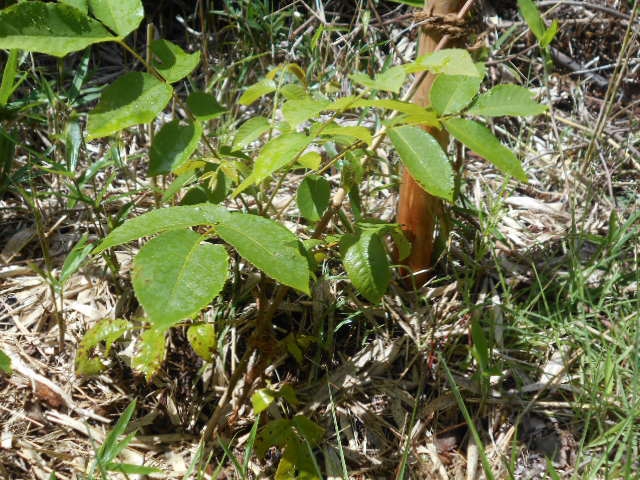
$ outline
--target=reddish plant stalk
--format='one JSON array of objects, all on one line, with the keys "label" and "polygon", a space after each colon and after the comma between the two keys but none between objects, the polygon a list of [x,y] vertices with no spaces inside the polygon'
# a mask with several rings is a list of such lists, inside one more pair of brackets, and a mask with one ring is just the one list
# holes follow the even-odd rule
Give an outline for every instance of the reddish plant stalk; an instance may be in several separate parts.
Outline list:
[{"label": "reddish plant stalk", "polygon": [[[440,201],[423,190],[405,168],[402,174],[402,180],[398,205],[397,222],[401,224],[404,232],[412,244],[412,252],[403,262],[414,275],[414,281],[418,286],[428,279],[428,270],[431,269],[434,244],[434,231],[438,214],[441,210]],[[454,13],[463,14],[462,9],[466,12],[468,3],[461,7],[462,1],[458,0],[425,0],[424,11],[434,16],[441,16]],[[435,30],[422,28],[418,41],[419,43],[418,56],[433,52],[443,47],[442,43],[446,42],[446,36]],[[425,107],[430,104],[430,92],[435,76],[429,73],[417,89],[413,98],[414,103]],[[448,142],[448,134],[444,131],[429,127],[424,127],[426,131],[433,135],[446,150]]]}]

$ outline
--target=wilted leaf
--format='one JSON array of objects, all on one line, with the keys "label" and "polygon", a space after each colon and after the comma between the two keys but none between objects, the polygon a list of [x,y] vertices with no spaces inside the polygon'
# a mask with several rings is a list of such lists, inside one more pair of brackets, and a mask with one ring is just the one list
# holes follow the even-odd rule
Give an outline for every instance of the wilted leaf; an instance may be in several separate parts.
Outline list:
[{"label": "wilted leaf", "polygon": [[92,353],[103,341],[105,344],[104,357],[108,356],[113,343],[132,327],[129,321],[118,319],[105,319],[100,321],[85,333],[79,345],[76,361],[76,372],[80,375],[95,375],[101,372],[105,367],[101,359]]},{"label": "wilted leaf", "polygon": [[204,360],[209,362],[213,360],[217,349],[217,339],[214,325],[207,323],[200,323],[191,325],[187,331],[187,338],[196,354]]},{"label": "wilted leaf", "polygon": [[150,380],[153,375],[158,371],[162,364],[166,349],[165,340],[167,329],[151,328],[142,333],[137,351],[132,360],[132,368],[144,374],[147,380]]}]

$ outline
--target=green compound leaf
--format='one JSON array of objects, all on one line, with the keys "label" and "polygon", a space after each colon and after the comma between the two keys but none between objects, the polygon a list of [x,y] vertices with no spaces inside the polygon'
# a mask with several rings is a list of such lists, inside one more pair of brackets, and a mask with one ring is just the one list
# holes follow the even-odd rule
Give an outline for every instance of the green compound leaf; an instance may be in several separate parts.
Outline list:
[{"label": "green compound leaf", "polygon": [[206,323],[199,323],[197,324],[191,325],[187,331],[187,338],[196,354],[204,360],[208,362],[212,361],[215,356],[217,348],[217,339],[214,325]]},{"label": "green compound leaf", "polygon": [[309,293],[309,268],[306,258],[300,251],[297,237],[281,224],[266,218],[238,212],[228,212],[225,208],[212,204],[202,204],[166,208],[155,210],[129,220],[109,234],[95,250],[94,254],[99,253],[108,248],[160,232],[173,231],[197,225],[205,225],[214,226],[217,234],[236,249],[241,256],[279,282],[297,289],[305,293]]},{"label": "green compound leaf", "polygon": [[461,49],[445,49],[421,56],[414,62],[403,66],[408,73],[413,73],[427,70],[433,73],[452,75],[475,76],[481,76],[476,66],[467,50]]},{"label": "green compound leaf", "polygon": [[60,57],[72,52],[81,50],[92,44],[117,39],[98,22],[88,17],[75,7],[66,4],[56,3],[47,3],[36,1],[22,2],[0,11],[0,49],[18,49],[43,53]]},{"label": "green compound leaf", "polygon": [[201,53],[195,52],[191,54],[187,54],[181,47],[169,41],[162,39],[151,42],[151,50],[155,57],[153,62],[153,66],[162,76],[167,82],[172,83],[176,82],[184,78],[188,75],[196,68],[200,61]]},{"label": "green compound leaf", "polygon": [[251,397],[251,401],[254,412],[257,415],[265,410],[274,402],[276,398],[273,391],[266,389],[258,389]]},{"label": "green compound leaf", "polygon": [[255,215],[236,213],[231,213],[228,219],[216,226],[216,233],[225,241],[234,247],[242,257],[277,281],[309,295],[309,281],[310,275],[309,266],[305,255],[301,253],[297,237],[290,231],[276,221]]},{"label": "green compound leaf", "polygon": [[311,142],[311,138],[302,133],[287,133],[273,139],[265,145],[257,158],[252,172],[236,189],[233,193],[234,197],[251,185],[260,183],[278,170],[292,163],[304,150]]},{"label": "green compound leaf", "polygon": [[211,204],[203,204],[199,205],[179,206],[174,207],[157,209],[126,221],[123,225],[113,230],[94,250],[93,254],[97,254],[109,248],[161,232],[186,228],[198,225],[214,225],[226,219],[230,214],[226,209],[220,206]]},{"label": "green compound leaf", "polygon": [[406,77],[405,67],[401,66],[394,66],[383,72],[378,74],[372,80],[367,74],[361,73],[356,73],[349,76],[350,79],[371,90],[376,90],[387,91],[395,93],[399,93],[405,81]]},{"label": "green compound leaf", "polygon": [[263,96],[275,91],[276,89],[276,83],[272,80],[268,79],[264,79],[249,87],[243,94],[238,101],[242,105],[250,105],[257,100]]},{"label": "green compound leaf", "polygon": [[167,329],[151,328],[142,333],[136,354],[132,357],[132,368],[139,372],[144,374],[147,381],[159,370],[164,359],[166,348],[165,340]]},{"label": "green compound leaf", "polygon": [[537,115],[543,113],[547,110],[547,106],[537,103],[534,99],[535,93],[523,87],[516,85],[498,85],[484,94],[480,95],[474,105],[469,109],[468,113],[487,117],[504,116],[522,116]]},{"label": "green compound leaf", "polygon": [[154,138],[150,151],[150,160],[149,175],[152,176],[170,173],[178,168],[185,162],[186,162],[195,151],[202,136],[202,129],[200,125],[189,122],[187,125],[181,125],[177,119],[165,124],[164,124]]},{"label": "green compound leaf", "polygon": [[146,73],[136,72],[130,72],[120,77],[111,85],[104,90],[100,101],[94,110],[88,116],[88,127],[89,139],[107,136],[131,126],[153,121],[156,117],[165,107],[171,98],[173,90],[171,86]]},{"label": "green compound leaf", "polygon": [[442,115],[450,114],[459,112],[470,103],[479,91],[481,81],[481,77],[475,77],[456,75],[440,75],[436,79],[432,86],[430,94],[431,103],[435,111]]},{"label": "green compound leaf", "polygon": [[369,146],[370,146],[373,140],[373,137],[369,129],[363,126],[348,126],[330,125],[322,129],[321,135],[342,137],[342,136],[360,140]]},{"label": "green compound leaf", "polygon": [[157,328],[168,328],[182,320],[192,317],[213,300],[219,293],[226,282],[228,270],[228,254],[223,246],[206,243],[202,243],[202,236],[190,230],[173,230],[156,237],[143,246],[135,258],[132,279],[134,291],[140,303],[147,313],[152,324]]},{"label": "green compound leaf", "polygon": [[450,162],[436,139],[422,129],[411,126],[402,126],[389,131],[388,135],[401,158],[402,162],[409,171],[414,179],[430,194],[449,201],[453,201],[454,175]]},{"label": "green compound leaf", "polygon": [[11,361],[10,357],[8,357],[1,349],[0,352],[0,371],[2,371],[8,374],[12,374]]},{"label": "green compound leaf", "polygon": [[386,291],[391,280],[390,266],[387,253],[380,237],[376,232],[363,230],[355,234],[346,234],[341,237],[340,249],[345,270],[356,289],[368,300],[372,303],[378,303]]},{"label": "green compound leaf", "polygon": [[144,16],[144,9],[141,0],[89,0],[89,7],[93,15],[104,24],[121,37],[125,37],[139,26]]},{"label": "green compound leaf", "polygon": [[227,111],[227,109],[219,104],[214,96],[201,91],[197,91],[191,93],[187,99],[187,104],[192,113],[201,121],[205,121],[217,118],[219,117]]},{"label": "green compound leaf", "polygon": [[332,102],[325,100],[317,100],[310,97],[305,97],[307,98],[290,100],[285,103],[282,108],[282,113],[285,119],[294,129],[307,120],[317,117]]},{"label": "green compound leaf", "polygon": [[76,373],[79,375],[96,375],[104,370],[105,366],[101,359],[92,352],[104,341],[105,347],[103,356],[107,357],[114,342],[119,338],[127,331],[133,327],[127,320],[117,319],[103,319],[86,332],[79,345],[76,361]]},{"label": "green compound leaf", "polygon": [[258,139],[271,128],[271,124],[267,118],[261,116],[257,116],[248,120],[238,128],[233,143],[233,147],[245,147]]},{"label": "green compound leaf", "polygon": [[368,107],[380,108],[397,111],[406,115],[403,121],[430,126],[439,127],[440,125],[437,115],[432,111],[415,104],[398,100],[390,99],[357,99],[349,97],[345,97],[333,103],[328,109],[331,110],[341,111],[349,109]]},{"label": "green compound leaf", "polygon": [[314,222],[319,221],[325,211],[329,206],[330,200],[330,194],[331,188],[329,183],[324,177],[316,175],[308,175],[301,183],[297,192],[297,204],[302,216],[308,220]]},{"label": "green compound leaf", "polygon": [[488,128],[477,122],[460,118],[455,118],[444,122],[447,131],[473,151],[493,164],[505,173],[510,175],[526,183],[527,177],[518,158],[494,136]]}]

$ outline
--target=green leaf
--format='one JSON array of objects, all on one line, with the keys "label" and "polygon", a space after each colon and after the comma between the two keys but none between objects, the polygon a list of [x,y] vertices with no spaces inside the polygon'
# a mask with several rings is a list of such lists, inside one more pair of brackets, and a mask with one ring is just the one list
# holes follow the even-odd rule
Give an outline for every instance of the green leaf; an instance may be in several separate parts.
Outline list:
[{"label": "green leaf", "polygon": [[271,124],[267,118],[260,116],[256,116],[243,123],[237,130],[233,143],[233,147],[245,147],[259,138],[271,128]]},{"label": "green leaf", "polygon": [[297,237],[284,226],[273,220],[254,215],[238,213],[231,213],[228,219],[216,226],[216,233],[225,241],[233,246],[241,256],[271,277],[281,283],[308,294],[310,273],[308,263],[305,255],[301,253]]},{"label": "green leaf", "polygon": [[226,282],[228,270],[228,254],[223,246],[202,242],[202,236],[190,230],[173,230],[156,237],[143,246],[135,258],[132,279],[135,294],[155,327],[165,329],[186,318],[191,318],[214,299],[219,293]]},{"label": "green leaf", "polygon": [[473,76],[481,76],[468,51],[463,49],[444,49],[421,56],[415,62],[405,65],[405,70],[409,73],[420,72],[426,70],[438,74]]},{"label": "green leaf", "polygon": [[405,67],[401,66],[394,66],[383,72],[376,75],[374,79],[371,79],[367,74],[361,73],[357,73],[349,75],[350,79],[358,83],[371,90],[378,90],[387,91],[395,93],[399,93],[405,81],[406,77]]},{"label": "green leaf", "polygon": [[410,125],[391,129],[388,134],[402,161],[413,177],[425,190],[432,195],[451,201],[453,200],[454,176],[452,167],[445,153],[436,139],[424,130]]},{"label": "green leaf", "polygon": [[481,77],[475,77],[456,75],[439,75],[434,82],[430,94],[431,103],[435,111],[441,115],[445,115],[459,112],[470,103],[479,91],[481,81]]},{"label": "green leaf", "polygon": [[474,104],[467,112],[471,114],[489,117],[510,115],[511,116],[525,116],[541,114],[547,110],[546,106],[538,103],[534,100],[535,94],[531,91],[523,87],[516,85],[507,84],[495,86],[485,94],[479,96],[477,100]]},{"label": "green leaf", "polygon": [[540,42],[541,47],[544,48],[548,47],[554,39],[557,34],[559,30],[559,23],[557,19],[554,19],[550,27],[546,29],[546,30]]},{"label": "green leaf", "polygon": [[263,96],[275,91],[276,89],[276,83],[272,80],[268,79],[264,79],[249,87],[243,94],[240,98],[238,102],[242,105],[250,105],[257,100]]},{"label": "green leaf", "polygon": [[89,9],[88,0],[59,0],[61,4],[62,3],[67,4],[81,11],[82,13],[87,14]]},{"label": "green leaf", "polygon": [[93,245],[88,243],[88,236],[86,233],[73,248],[66,258],[61,269],[59,280],[60,284],[64,285],[72,275],[74,273],[79,269],[88,257],[93,249]]},{"label": "green leaf", "polygon": [[227,111],[227,109],[219,104],[214,96],[203,92],[197,91],[191,93],[187,99],[187,104],[192,113],[200,120],[203,121],[214,119],[219,117]]},{"label": "green leaf", "polygon": [[11,360],[1,349],[0,351],[0,371],[2,371],[8,374],[12,374],[11,361]]},{"label": "green leaf", "polygon": [[258,415],[269,407],[275,400],[274,392],[268,389],[258,389],[251,397],[251,401],[253,409],[255,414]]},{"label": "green leaf", "polygon": [[162,473],[162,470],[152,467],[142,465],[138,465],[122,463],[110,463],[106,465],[107,471],[118,472],[130,475],[149,475],[153,473]]},{"label": "green leaf", "polygon": [[103,319],[86,332],[80,343],[76,359],[76,373],[79,375],[95,375],[104,370],[105,366],[100,357],[92,353],[103,341],[105,345],[104,357],[108,356],[113,343],[132,327],[129,321],[118,319]]},{"label": "green leaf", "polygon": [[199,51],[188,55],[181,47],[169,41],[163,39],[155,40],[151,44],[151,50],[155,57],[153,61],[153,66],[162,76],[167,82],[172,83],[176,82],[184,78],[188,75],[196,68],[200,61],[201,54]]},{"label": "green leaf", "polygon": [[118,442],[117,440],[120,435],[123,435],[135,410],[136,404],[135,398],[128,406],[122,414],[113,428],[106,436],[103,444],[98,451],[96,456],[98,461],[104,463],[108,463],[115,459],[122,450],[126,440]]},{"label": "green leaf", "polygon": [[190,122],[185,125],[181,125],[179,120],[174,120],[163,125],[159,132],[155,136],[149,153],[150,157],[149,175],[152,176],[170,173],[176,170],[188,160],[197,148],[203,132],[201,126]]},{"label": "green leaf", "polygon": [[298,431],[312,446],[316,446],[322,439],[325,433],[325,429],[321,427],[304,415],[297,415],[292,419],[292,424]]},{"label": "green leaf", "polygon": [[301,85],[295,83],[293,84],[287,84],[282,86],[280,92],[285,99],[290,100],[301,100],[307,97],[308,95],[306,88]]},{"label": "green leaf", "polygon": [[125,37],[139,26],[144,16],[144,9],[141,0],[89,0],[89,6],[92,14],[104,24],[121,37]]},{"label": "green leaf", "polygon": [[113,230],[96,248],[93,253],[97,254],[109,248],[161,232],[186,228],[198,225],[215,225],[229,217],[229,212],[221,206],[210,204],[202,204],[200,205],[178,206],[174,207],[157,209],[126,221],[123,225]]},{"label": "green leaf", "polygon": [[211,204],[201,204],[158,209],[129,220],[109,234],[96,249],[93,253],[99,253],[108,248],[143,237],[166,231],[172,231],[198,225],[213,225],[217,234],[236,249],[244,258],[276,280],[308,294],[309,271],[306,258],[300,251],[297,237],[283,226],[272,220],[263,217],[237,212],[231,213],[222,207]]},{"label": "green leaf", "polygon": [[487,340],[479,321],[476,319],[472,319],[471,332],[473,342],[472,353],[478,363],[481,374],[486,374],[489,368],[489,348]]},{"label": "green leaf", "polygon": [[159,370],[164,359],[166,349],[165,340],[167,329],[151,328],[142,333],[136,354],[132,357],[132,368],[145,375],[147,382]]},{"label": "green leaf", "polygon": [[165,107],[171,98],[173,91],[171,86],[146,73],[136,72],[131,72],[122,76],[104,90],[100,101],[94,110],[88,116],[88,127],[89,139],[107,136],[131,126],[153,121],[156,117]]},{"label": "green leaf", "polygon": [[67,170],[74,173],[80,157],[80,148],[82,144],[82,133],[80,125],[77,121],[72,121],[67,124],[65,131],[65,158]]},{"label": "green leaf", "polygon": [[19,49],[62,57],[71,52],[81,50],[92,44],[116,39],[101,24],[85,15],[75,7],[60,3],[46,3],[38,1],[25,1],[0,11],[0,49]]},{"label": "green leaf", "polygon": [[330,194],[331,188],[329,183],[324,177],[316,175],[308,175],[301,183],[297,192],[297,204],[302,216],[308,220],[314,222],[319,221],[325,211],[329,206],[330,200]]},{"label": "green leaf", "polygon": [[304,150],[311,142],[311,138],[302,133],[287,133],[273,139],[265,145],[255,161],[254,168],[250,176],[245,179],[236,189],[233,193],[233,197],[237,195],[252,184],[257,184],[269,177],[278,170],[292,163]]},{"label": "green leaf", "polygon": [[280,447],[284,447],[289,439],[293,434],[291,426],[291,420],[287,419],[278,419],[271,421],[261,428],[256,438],[256,453],[258,457],[263,457],[268,449],[273,446]]},{"label": "green leaf", "polygon": [[408,119],[410,119],[413,123],[417,123],[435,127],[439,127],[440,125],[437,115],[434,112],[413,103],[390,99],[376,99],[372,100],[366,99],[361,99],[363,100],[356,101],[351,108],[364,107],[373,107],[394,110],[406,114]]},{"label": "green leaf", "polygon": [[370,146],[373,140],[372,134],[369,129],[363,126],[348,126],[330,125],[322,129],[321,134],[329,136],[344,136],[354,138],[360,140]]},{"label": "green leaf", "polygon": [[505,173],[510,175],[524,182],[528,180],[520,162],[515,155],[494,136],[489,129],[477,122],[460,118],[455,118],[444,122],[447,130],[456,138],[477,154],[489,161]]},{"label": "green leaf", "polygon": [[545,34],[546,28],[544,21],[535,3],[531,0],[518,0],[517,2],[520,13],[528,25],[531,30],[539,41],[543,39]]},{"label": "green leaf", "polygon": [[294,129],[307,120],[317,117],[331,102],[324,100],[317,100],[310,97],[296,100],[288,100],[282,107],[282,113],[285,119]]},{"label": "green leaf", "polygon": [[191,325],[187,331],[187,338],[196,354],[206,361],[209,362],[214,359],[217,349],[217,339],[214,325],[207,323],[200,323]]},{"label": "green leaf", "polygon": [[341,237],[340,248],[344,267],[352,283],[363,296],[372,303],[378,303],[386,291],[391,280],[390,266],[386,251],[379,235],[375,232],[361,230],[356,234],[346,234]]},{"label": "green leaf", "polygon": [[309,151],[298,158],[297,162],[304,167],[312,170],[316,170],[320,167],[322,160],[322,156],[317,152],[313,151]]}]

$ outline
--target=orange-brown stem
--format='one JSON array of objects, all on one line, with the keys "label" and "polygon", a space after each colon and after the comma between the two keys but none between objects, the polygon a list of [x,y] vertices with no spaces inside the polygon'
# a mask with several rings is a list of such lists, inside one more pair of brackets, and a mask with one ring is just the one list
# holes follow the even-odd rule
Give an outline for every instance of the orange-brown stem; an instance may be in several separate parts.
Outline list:
[{"label": "orange-brown stem", "polygon": [[[418,286],[428,279],[428,271],[431,267],[434,243],[434,235],[437,213],[441,210],[439,200],[425,192],[405,169],[402,175],[402,181],[398,206],[397,220],[412,243],[412,252],[403,262],[414,275],[414,281]],[[458,0],[425,0],[424,11],[429,14],[438,16],[459,12],[462,2]],[[418,57],[434,51],[442,38],[442,34],[432,30],[422,29],[419,38]],[[429,73],[425,78],[413,98],[413,102],[425,107],[429,105],[431,87],[435,77]],[[448,136],[444,131],[431,128],[424,128],[430,133],[436,137],[444,148],[447,148]]]}]

